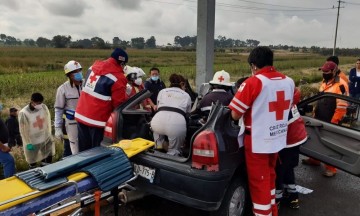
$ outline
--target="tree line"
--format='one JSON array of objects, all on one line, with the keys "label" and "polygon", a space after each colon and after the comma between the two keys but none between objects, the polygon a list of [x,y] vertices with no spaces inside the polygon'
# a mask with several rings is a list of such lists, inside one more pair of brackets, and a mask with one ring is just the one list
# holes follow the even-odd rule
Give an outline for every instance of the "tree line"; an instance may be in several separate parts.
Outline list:
[{"label": "tree line", "polygon": [[[72,37],[69,35],[57,35],[50,39],[43,37],[38,37],[36,40],[32,39],[25,39],[22,41],[12,36],[9,36],[4,34],[0,34],[0,45],[5,46],[18,46],[41,47],[69,48],[89,48],[106,49],[114,47],[131,48],[143,49],[148,48],[157,48],[156,40],[155,36],[151,36],[150,38],[146,39],[143,37],[139,37],[133,38],[129,41],[125,40],[122,40],[118,37],[114,37],[111,43],[106,41],[99,37],[95,37],[88,39],[83,39],[72,41]],[[237,39],[227,38],[221,35],[215,38],[214,44],[216,48],[250,47],[255,47],[259,45],[260,41],[252,39],[247,39],[244,41]],[[196,47],[197,36],[175,36],[173,44],[168,43],[167,46],[171,46],[185,48],[192,48]]]},{"label": "tree line", "polygon": [[[157,46],[155,36],[146,39],[143,37],[138,37],[132,38],[129,41],[120,39],[119,37],[114,37],[111,42],[105,40],[99,37],[93,37],[89,39],[82,39],[73,41],[71,35],[57,35],[50,39],[43,37],[39,37],[35,40],[30,38],[21,40],[9,35],[0,34],[0,46],[16,46],[39,47],[69,48],[90,49],[110,49],[116,47],[120,47],[124,49],[128,48],[145,49],[149,49],[160,48],[165,51],[196,51],[197,36],[175,36],[174,39],[173,44],[169,43],[165,46]],[[260,41],[253,39],[249,39],[243,40],[230,38],[220,35],[214,39],[214,43],[215,51],[222,52],[229,50],[232,52],[248,52],[250,48],[257,47],[260,43]],[[297,52],[318,53],[324,55],[332,55],[332,49],[323,47],[315,46],[308,47],[304,46],[293,46],[278,44],[280,45],[269,45],[270,48],[276,50],[287,50],[293,52]],[[336,51],[337,55],[360,56],[360,50],[357,48],[350,49],[342,48],[341,49],[337,48]]]}]

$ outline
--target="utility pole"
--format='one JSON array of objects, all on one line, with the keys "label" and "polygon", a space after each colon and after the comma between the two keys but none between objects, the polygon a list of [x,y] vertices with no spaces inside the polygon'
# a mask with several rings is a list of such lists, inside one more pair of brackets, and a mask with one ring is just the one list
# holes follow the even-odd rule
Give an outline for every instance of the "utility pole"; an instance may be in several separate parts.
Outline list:
[{"label": "utility pole", "polygon": [[337,36],[338,22],[339,18],[340,6],[341,3],[344,3],[344,1],[338,0],[337,15],[336,27],[335,34],[334,46],[333,51],[333,57],[335,54],[336,44]]}]

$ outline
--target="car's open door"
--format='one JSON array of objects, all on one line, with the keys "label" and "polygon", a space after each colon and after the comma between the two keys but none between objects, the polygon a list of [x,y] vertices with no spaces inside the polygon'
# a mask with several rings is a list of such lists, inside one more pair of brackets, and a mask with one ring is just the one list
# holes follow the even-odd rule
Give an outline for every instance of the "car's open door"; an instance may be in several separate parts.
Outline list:
[{"label": "car's open door", "polygon": [[[308,141],[302,145],[300,149],[302,154],[307,155],[343,170],[357,176],[360,176],[360,124],[359,113],[360,101],[346,96],[329,93],[322,93],[302,101],[298,104],[298,108],[304,120],[308,135]],[[317,104],[321,100],[327,100],[329,101],[342,100],[346,101],[347,106],[346,110],[346,114],[338,124],[335,124],[317,119],[314,114]],[[330,105],[327,109],[331,109]],[[325,113],[328,110],[324,110]]]}]

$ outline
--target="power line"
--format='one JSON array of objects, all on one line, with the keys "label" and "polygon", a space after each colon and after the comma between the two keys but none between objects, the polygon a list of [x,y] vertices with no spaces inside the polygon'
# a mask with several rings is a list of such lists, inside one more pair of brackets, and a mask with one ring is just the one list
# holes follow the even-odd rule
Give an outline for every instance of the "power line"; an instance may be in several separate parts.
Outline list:
[{"label": "power line", "polygon": [[323,8],[316,8],[310,7],[312,8],[307,7],[303,7],[291,6],[280,5],[274,4],[264,3],[252,1],[246,0],[238,0],[238,1],[250,3],[264,5],[273,6],[280,7],[295,8],[310,9],[314,10],[321,9],[325,9]]},{"label": "power line", "polygon": [[360,5],[360,3],[349,2],[347,1],[343,3],[346,3],[344,4],[356,5]]},{"label": "power line", "polygon": [[[219,7],[235,8],[249,10],[254,10],[258,11],[259,10],[285,12],[312,12],[330,10],[331,10],[335,9],[331,7],[327,8],[317,8],[303,7],[289,6],[270,4],[262,3],[250,1],[242,0],[246,2],[257,4],[268,5],[280,7],[296,8],[298,9],[282,9],[270,8],[251,6],[246,6],[242,5],[232,4],[218,2],[215,4]],[[148,1],[152,1],[152,2],[168,4],[179,5],[185,5],[182,3],[178,3],[161,1],[153,0],[146,0]],[[190,0],[182,0],[185,2],[195,3],[198,1]]]}]

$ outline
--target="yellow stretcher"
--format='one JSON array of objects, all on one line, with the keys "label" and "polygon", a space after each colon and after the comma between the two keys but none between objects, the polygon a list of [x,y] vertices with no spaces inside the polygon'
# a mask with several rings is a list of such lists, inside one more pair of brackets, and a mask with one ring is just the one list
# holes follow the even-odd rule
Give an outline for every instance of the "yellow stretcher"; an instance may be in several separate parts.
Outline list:
[{"label": "yellow stretcher", "polygon": [[[25,183],[17,177],[11,177],[0,181],[0,212],[9,208],[43,195],[48,193],[61,187],[62,186],[58,186],[45,191],[41,191],[35,190],[31,188]],[[154,146],[154,142],[140,138],[138,138],[131,140],[123,140],[116,144],[110,146],[118,147],[122,148],[127,156],[129,158],[139,153],[144,151],[153,146]],[[78,182],[88,176],[85,172],[78,172],[80,173],[75,173],[67,177],[69,182],[72,181]]]}]

